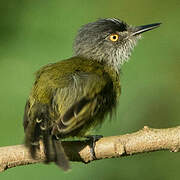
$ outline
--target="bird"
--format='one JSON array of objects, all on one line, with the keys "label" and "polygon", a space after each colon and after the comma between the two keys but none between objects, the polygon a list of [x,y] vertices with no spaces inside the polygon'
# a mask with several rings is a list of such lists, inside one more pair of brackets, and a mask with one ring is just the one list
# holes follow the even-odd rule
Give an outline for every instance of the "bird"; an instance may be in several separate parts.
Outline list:
[{"label": "bird", "polygon": [[85,137],[90,130],[103,123],[108,114],[112,114],[116,108],[121,94],[121,82],[120,84],[121,69],[122,65],[127,62],[142,33],[159,27],[161,23],[157,23],[140,26],[132,26],[117,18],[104,18],[89,23],[82,26],[79,30],[74,41],[73,47],[74,53],[73,57],[53,63],[44,66],[37,71],[34,83],[31,91],[26,103],[24,113],[23,123],[25,134],[25,144],[29,149],[32,157],[36,159],[36,153],[41,140],[44,146],[46,159],[44,163],[48,163],[52,161],[58,166],[66,172],[70,167],[70,163],[61,143],[63,139],[70,137]]}]

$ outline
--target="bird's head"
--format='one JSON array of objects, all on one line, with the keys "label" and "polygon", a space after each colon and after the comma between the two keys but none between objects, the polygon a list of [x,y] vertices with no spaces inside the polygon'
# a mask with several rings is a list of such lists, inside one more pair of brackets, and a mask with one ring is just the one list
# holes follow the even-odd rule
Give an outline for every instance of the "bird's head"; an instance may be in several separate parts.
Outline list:
[{"label": "bird's head", "polygon": [[159,26],[160,23],[151,24],[142,26],[133,27],[118,19],[114,18],[108,18],[106,19],[100,19],[95,22],[90,23],[85,25],[81,27],[75,39],[74,46],[75,55],[78,56],[83,57],[87,59],[92,59],[105,64],[112,66],[117,70],[119,70],[122,64],[127,61],[130,55],[132,50],[136,44],[138,39],[142,36],[140,34],[147,31],[151,30]]}]

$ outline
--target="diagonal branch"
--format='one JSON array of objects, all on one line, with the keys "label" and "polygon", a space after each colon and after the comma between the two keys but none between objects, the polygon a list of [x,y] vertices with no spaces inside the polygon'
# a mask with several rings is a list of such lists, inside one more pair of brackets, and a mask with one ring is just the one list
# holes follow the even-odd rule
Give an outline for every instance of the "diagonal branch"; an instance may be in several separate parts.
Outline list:
[{"label": "diagonal branch", "polygon": [[[118,157],[131,155],[139,153],[155,151],[160,150],[169,150],[172,152],[178,152],[180,148],[180,126],[172,128],[162,129],[153,129],[146,126],[142,129],[134,133],[117,136],[107,137],[102,138],[96,142],[95,149],[96,158],[99,159]],[[43,162],[45,159],[45,157],[42,144],[40,147],[40,149],[37,155],[37,160],[32,159],[27,148],[23,145],[16,145],[14,146],[0,147],[0,171],[3,171],[9,168],[15,167],[17,166],[30,164],[35,163]],[[90,151],[90,142],[86,141],[65,141],[62,143],[66,153],[70,161],[77,161],[87,163],[93,160],[92,154]]]}]

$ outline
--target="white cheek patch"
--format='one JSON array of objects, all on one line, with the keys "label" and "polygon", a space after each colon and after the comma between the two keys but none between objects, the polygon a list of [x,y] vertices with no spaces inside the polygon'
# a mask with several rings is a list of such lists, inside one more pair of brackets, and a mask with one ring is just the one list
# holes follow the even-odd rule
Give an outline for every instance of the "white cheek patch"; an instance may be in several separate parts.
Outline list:
[{"label": "white cheek patch", "polygon": [[124,44],[120,46],[115,49],[112,46],[112,49],[108,52],[112,52],[109,54],[108,63],[109,65],[114,66],[114,68],[118,71],[119,71],[122,65],[129,60],[130,54],[131,56],[132,51],[136,45],[138,40],[139,38],[140,40],[140,36],[138,37],[136,37],[127,39],[127,40]]}]

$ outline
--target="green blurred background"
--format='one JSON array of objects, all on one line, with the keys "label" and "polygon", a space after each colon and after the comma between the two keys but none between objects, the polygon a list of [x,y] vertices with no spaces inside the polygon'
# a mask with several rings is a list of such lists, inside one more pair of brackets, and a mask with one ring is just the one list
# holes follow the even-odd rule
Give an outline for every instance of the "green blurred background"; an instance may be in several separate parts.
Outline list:
[{"label": "green blurred background", "polygon": [[[0,146],[5,146],[19,144],[23,143],[24,134],[22,124],[22,120],[25,102],[30,91],[34,77],[34,72],[47,63],[55,62],[72,56],[72,43],[77,31],[81,25],[104,17],[116,17],[124,20],[130,24],[135,25],[142,25],[150,23],[163,22],[162,26],[155,30],[143,34],[143,38],[139,43],[132,55],[130,62],[123,66],[121,79],[122,81],[122,94],[117,114],[117,118],[110,122],[106,121],[102,127],[97,133],[106,136],[116,135],[133,132],[141,129],[145,125],[156,128],[165,128],[180,125],[180,60],[179,56],[180,50],[179,44],[180,38],[180,23],[179,0],[151,0],[147,1],[143,0],[98,0],[85,0],[73,1],[55,0],[51,1],[35,0],[5,0],[0,2],[0,109]],[[156,179],[171,180],[180,179],[180,153],[161,152],[147,153],[126,158],[106,159],[90,163],[86,165],[81,163],[72,163],[72,170],[67,173],[62,172],[53,164],[48,165],[40,164],[19,167],[10,169],[0,174],[0,179],[5,180],[24,179],[28,180],[37,179],[49,180],[50,179],[82,179],[107,180],[112,179],[141,179],[152,180]]]}]

